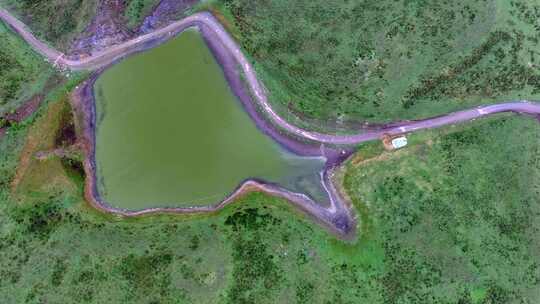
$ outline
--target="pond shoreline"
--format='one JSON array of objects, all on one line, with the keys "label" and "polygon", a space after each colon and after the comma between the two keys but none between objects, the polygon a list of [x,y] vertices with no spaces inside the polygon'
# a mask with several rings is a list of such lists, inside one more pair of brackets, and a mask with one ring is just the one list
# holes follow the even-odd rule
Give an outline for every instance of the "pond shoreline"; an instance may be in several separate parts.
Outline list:
[{"label": "pond shoreline", "polygon": [[[204,24],[195,22],[182,28],[178,34],[186,30],[194,28],[200,32],[207,46],[221,68],[229,87],[238,100],[243,109],[253,121],[259,131],[270,137],[283,148],[299,156],[312,157],[323,157],[326,161],[324,172],[320,172],[321,180],[321,186],[327,193],[331,208],[326,208],[321,204],[314,201],[307,195],[290,191],[276,184],[253,178],[249,178],[243,181],[222,200],[215,204],[206,206],[149,208],[138,210],[123,209],[114,207],[103,199],[99,193],[95,152],[96,142],[96,99],[94,91],[94,83],[105,70],[124,58],[118,59],[94,72],[88,79],[76,88],[72,94],[72,105],[75,112],[76,124],[79,131],[85,156],[83,165],[86,176],[85,183],[85,198],[93,207],[103,212],[110,213],[126,217],[133,217],[149,215],[170,213],[179,214],[200,214],[217,212],[248,193],[255,191],[263,192],[271,196],[282,198],[289,202],[299,210],[340,238],[346,240],[353,240],[356,234],[356,222],[350,211],[350,206],[344,202],[330,177],[333,169],[354,151],[350,149],[337,149],[295,139],[281,132],[267,120],[251,99],[233,59],[212,35],[214,34]],[[151,49],[165,42],[158,39],[147,43],[139,49],[132,51],[130,55]]]}]

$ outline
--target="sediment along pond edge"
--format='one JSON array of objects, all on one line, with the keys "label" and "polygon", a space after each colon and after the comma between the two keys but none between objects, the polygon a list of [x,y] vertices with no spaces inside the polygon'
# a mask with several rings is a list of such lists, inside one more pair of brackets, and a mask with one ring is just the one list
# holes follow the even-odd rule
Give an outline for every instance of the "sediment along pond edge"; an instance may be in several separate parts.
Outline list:
[{"label": "sediment along pond edge", "polygon": [[[114,207],[103,199],[99,193],[96,160],[96,100],[94,87],[95,83],[102,73],[125,57],[119,58],[93,72],[89,78],[75,89],[72,95],[73,108],[77,113],[77,128],[82,131],[83,145],[86,157],[83,164],[86,176],[85,185],[85,198],[94,207],[102,211],[128,217],[133,217],[159,213],[195,214],[200,213],[214,213],[232,203],[240,197],[251,191],[260,191],[269,195],[285,199],[298,209],[340,238],[348,240],[353,239],[356,231],[356,221],[350,210],[351,206],[342,200],[342,196],[333,183],[331,177],[336,166],[352,153],[353,149],[346,147],[340,149],[319,143],[299,140],[280,131],[264,117],[264,112],[257,108],[245,86],[234,60],[225,50],[205,25],[200,23],[186,25],[177,34],[192,28],[197,29],[201,34],[214,57],[222,68],[228,84],[240,102],[242,106],[259,130],[276,141],[282,147],[299,156],[324,158],[326,162],[325,169],[320,175],[321,186],[327,194],[330,207],[326,208],[314,201],[307,195],[287,190],[279,185],[252,178],[244,180],[235,189],[231,189],[231,193],[221,201],[208,206],[148,208],[137,210],[133,210]],[[148,50],[155,47],[168,40],[152,41],[137,49],[132,50],[129,55]]]}]

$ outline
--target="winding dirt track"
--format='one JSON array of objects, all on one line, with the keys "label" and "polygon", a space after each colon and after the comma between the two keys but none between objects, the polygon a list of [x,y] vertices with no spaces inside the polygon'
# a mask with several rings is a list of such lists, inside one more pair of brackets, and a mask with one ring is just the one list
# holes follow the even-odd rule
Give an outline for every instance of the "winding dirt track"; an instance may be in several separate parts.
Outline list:
[{"label": "winding dirt track", "polygon": [[[97,70],[113,63],[119,59],[150,47],[157,42],[161,43],[173,37],[188,27],[203,26],[212,33],[209,39],[216,39],[219,45],[233,58],[243,73],[245,82],[254,100],[274,126],[292,135],[322,145],[350,146],[363,142],[380,138],[385,134],[398,134],[463,122],[473,119],[502,112],[513,112],[540,116],[540,104],[526,101],[518,101],[482,106],[437,117],[414,121],[407,121],[391,124],[391,127],[384,127],[368,131],[362,131],[356,134],[346,135],[325,134],[302,129],[287,122],[274,111],[268,102],[267,95],[253,68],[236,43],[217,20],[208,12],[197,13],[151,33],[143,35],[84,58],[71,58],[50,47],[36,38],[26,26],[7,11],[0,7],[0,18],[49,61],[60,68],[74,70]],[[227,198],[215,206],[186,208],[157,208],[138,211],[121,210],[111,207],[98,199],[99,195],[94,185],[95,177],[90,179],[87,189],[91,195],[93,205],[102,210],[126,216],[134,216],[159,212],[200,213],[218,211],[249,188],[256,188],[276,196],[284,197],[299,208],[313,217],[340,237],[348,239],[355,233],[356,223],[345,200],[332,181],[335,165],[329,164],[325,172],[321,172],[321,181],[330,199],[330,208],[324,208],[303,194],[290,192],[276,185],[270,185],[251,180],[245,182]],[[96,173],[90,160],[85,166],[89,172]]]},{"label": "winding dirt track", "polygon": [[4,9],[0,8],[0,18],[10,26],[38,52],[48,59],[53,64],[73,70],[96,70],[136,51],[138,47],[154,40],[176,35],[179,28],[182,30],[188,27],[203,24],[213,31],[222,44],[235,59],[242,69],[249,87],[256,100],[264,110],[269,118],[279,127],[302,138],[306,138],[317,142],[341,145],[351,145],[379,138],[385,133],[396,134],[410,132],[429,128],[433,128],[466,121],[488,115],[504,112],[513,112],[540,115],[540,104],[526,101],[516,101],[484,106],[448,114],[444,116],[417,121],[395,124],[390,128],[383,128],[373,131],[350,135],[336,135],[313,132],[299,128],[287,122],[274,111],[268,102],[267,95],[257,78],[253,67],[242,53],[240,48],[217,20],[208,12],[197,13],[151,33],[143,35],[85,58],[73,59],[54,49],[39,40],[27,29],[25,25]]}]

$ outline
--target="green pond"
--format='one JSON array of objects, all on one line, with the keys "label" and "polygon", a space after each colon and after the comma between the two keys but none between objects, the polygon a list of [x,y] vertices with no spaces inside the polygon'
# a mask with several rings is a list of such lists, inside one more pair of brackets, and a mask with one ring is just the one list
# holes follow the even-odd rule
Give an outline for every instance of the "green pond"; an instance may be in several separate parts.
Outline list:
[{"label": "green pond", "polygon": [[321,159],[303,158],[285,151],[271,139],[258,130],[228,86],[222,71],[198,31],[192,29],[184,32],[178,37],[156,48],[130,57],[111,67],[100,76],[94,87],[96,99],[96,156],[98,190],[102,199],[114,207],[135,210],[152,207],[182,207],[214,204],[225,198],[244,180],[251,177],[278,183],[294,191],[302,191],[317,184],[317,173],[324,167]]}]

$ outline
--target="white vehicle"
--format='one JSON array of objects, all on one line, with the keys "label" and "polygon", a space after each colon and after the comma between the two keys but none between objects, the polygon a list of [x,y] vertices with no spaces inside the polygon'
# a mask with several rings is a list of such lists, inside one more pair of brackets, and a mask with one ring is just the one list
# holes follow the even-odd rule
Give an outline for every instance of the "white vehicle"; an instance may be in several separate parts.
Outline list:
[{"label": "white vehicle", "polygon": [[407,138],[405,137],[399,137],[392,139],[391,143],[393,148],[396,149],[402,148],[403,147],[407,145]]}]

